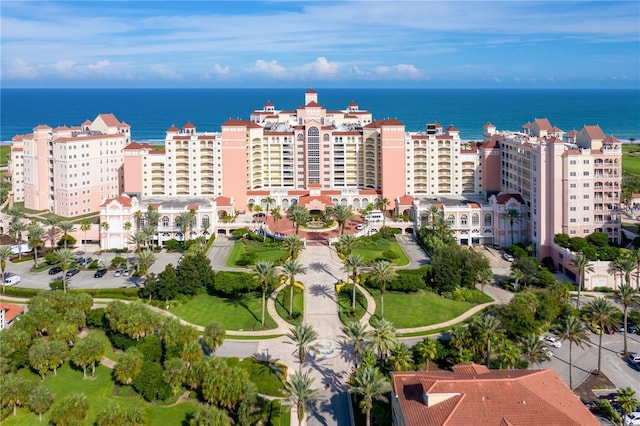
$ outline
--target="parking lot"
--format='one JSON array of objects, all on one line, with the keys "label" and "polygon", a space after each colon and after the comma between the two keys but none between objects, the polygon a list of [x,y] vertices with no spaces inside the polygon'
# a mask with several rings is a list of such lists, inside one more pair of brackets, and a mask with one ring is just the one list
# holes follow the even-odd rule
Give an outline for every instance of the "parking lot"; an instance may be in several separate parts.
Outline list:
[{"label": "parking lot", "polygon": [[[68,288],[94,289],[99,288],[119,288],[136,287],[142,285],[142,280],[132,277],[118,276],[114,275],[115,270],[111,269],[103,276],[99,278],[94,278],[95,270],[90,270],[80,266],[74,266],[81,271],[67,280]],[[33,265],[33,261],[17,263],[8,262],[4,272],[21,276],[21,281],[16,287],[43,289],[50,289],[50,283],[62,278],[62,272],[49,276],[48,269],[34,274],[30,269]],[[181,253],[168,253],[164,250],[156,255],[156,260],[148,271],[156,274],[164,270],[167,264],[177,265]],[[89,248],[86,255],[82,249],[75,250],[77,257],[91,257],[98,260],[101,268],[105,267],[109,268],[112,260],[115,256],[123,256],[122,254],[108,253],[101,253]],[[135,256],[130,253],[128,258],[131,266],[135,261]]]}]

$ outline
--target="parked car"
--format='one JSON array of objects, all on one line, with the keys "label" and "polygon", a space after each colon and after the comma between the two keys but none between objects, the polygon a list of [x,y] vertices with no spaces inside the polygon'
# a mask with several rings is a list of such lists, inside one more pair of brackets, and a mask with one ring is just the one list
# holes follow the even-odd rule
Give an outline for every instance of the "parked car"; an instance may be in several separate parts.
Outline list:
[{"label": "parked car", "polygon": [[122,276],[127,277],[129,277],[131,275],[132,271],[130,269],[127,269],[123,270]]},{"label": "parked car", "polygon": [[621,323],[616,326],[616,331],[622,333],[624,332],[624,324]]},{"label": "parked car", "polygon": [[357,230],[363,230],[364,228],[364,224],[358,224],[356,227]]},{"label": "parked car", "polygon": [[107,269],[105,268],[97,270],[94,274],[94,278],[100,278],[106,274],[107,273]]},{"label": "parked car", "polygon": [[68,279],[76,275],[80,272],[80,270],[76,268],[75,268],[67,271],[65,275],[67,279]]},{"label": "parked car", "polygon": [[122,276],[123,272],[123,269],[119,269],[115,271],[114,274],[115,277],[119,277]]},{"label": "parked car", "polygon": [[59,266],[54,266],[56,267],[52,267],[48,272],[49,275],[54,275],[59,273],[62,272],[62,268]]},{"label": "parked car", "polygon": [[5,274],[5,279],[4,284],[8,286],[12,286],[20,283],[21,281],[21,277],[18,275],[12,275],[6,276]]},{"label": "parked car", "polygon": [[614,327],[612,326],[606,326],[605,324],[604,329],[605,334],[615,334],[616,331]]},{"label": "parked car", "polygon": [[94,260],[90,257],[86,258],[79,258],[77,262],[78,262],[78,265],[82,266],[86,266],[90,264],[90,263]]},{"label": "parked car", "polygon": [[624,416],[623,420],[623,424],[626,426],[636,426],[640,425],[640,412],[633,412]]},{"label": "parked car", "polygon": [[630,333],[638,334],[638,329],[635,325],[631,324],[628,324],[628,330],[626,330]]},{"label": "parked car", "polygon": [[633,364],[637,364],[640,365],[640,354],[635,352],[631,352],[630,354],[629,352],[629,362]]},{"label": "parked car", "polygon": [[543,351],[547,357],[552,358],[554,355],[553,351],[548,347],[543,347]]},{"label": "parked car", "polygon": [[510,254],[505,252],[502,256],[503,259],[509,262],[513,262],[514,261],[514,257]]},{"label": "parked car", "polygon": [[370,233],[373,234],[378,232],[380,231],[376,228],[371,228]]},{"label": "parked car", "polygon": [[561,340],[558,338],[554,336],[549,335],[545,335],[543,339],[547,345],[551,346],[555,348],[560,348],[561,346]]}]

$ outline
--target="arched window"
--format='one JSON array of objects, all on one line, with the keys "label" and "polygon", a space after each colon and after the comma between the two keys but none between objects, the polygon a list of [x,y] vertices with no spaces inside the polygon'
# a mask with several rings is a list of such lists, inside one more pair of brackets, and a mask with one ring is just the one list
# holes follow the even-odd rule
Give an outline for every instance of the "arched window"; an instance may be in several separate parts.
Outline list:
[{"label": "arched window", "polygon": [[297,140],[301,142],[304,140],[304,137],[302,133],[299,133],[297,137]]},{"label": "arched window", "polygon": [[207,215],[203,215],[202,218],[202,227],[205,228],[209,226],[210,222],[209,216]]},{"label": "arched window", "polygon": [[328,142],[330,141],[330,135],[327,133],[325,133],[323,137],[323,141]]},{"label": "arched window", "polygon": [[353,201],[353,207],[357,209],[360,208],[360,199],[358,198],[354,198]]},{"label": "arched window", "polygon": [[287,208],[288,210],[289,204],[289,200],[287,198],[283,198],[285,199],[282,199],[282,208],[286,210]]},{"label": "arched window", "polygon": [[450,226],[454,226],[455,224],[455,216],[453,215],[449,215],[447,219],[449,223]]},{"label": "arched window", "polygon": [[348,203],[348,202],[346,198],[342,198],[340,201],[340,205],[341,204],[346,206]]},{"label": "arched window", "polygon": [[472,216],[472,226],[479,226],[479,214],[475,213]]},{"label": "arched window", "polygon": [[462,226],[466,226],[468,223],[468,216],[465,214],[464,213],[461,217],[461,224]]},{"label": "arched window", "polygon": [[163,216],[161,220],[163,228],[164,227],[169,227],[170,221],[168,216]]},{"label": "arched window", "polygon": [[490,213],[486,213],[484,216],[484,226],[491,226],[492,224],[492,217]]}]

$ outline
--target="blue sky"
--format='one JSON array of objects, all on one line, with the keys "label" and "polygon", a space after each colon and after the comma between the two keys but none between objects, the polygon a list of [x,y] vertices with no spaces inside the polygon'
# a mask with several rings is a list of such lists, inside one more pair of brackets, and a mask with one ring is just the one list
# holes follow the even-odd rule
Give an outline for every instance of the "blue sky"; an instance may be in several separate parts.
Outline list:
[{"label": "blue sky", "polygon": [[2,87],[287,87],[494,88],[640,88],[640,1],[563,1],[541,2],[513,1],[415,1],[411,2],[383,1],[275,1],[271,2],[151,1],[94,1],[44,2],[3,0],[0,4],[0,83]]}]

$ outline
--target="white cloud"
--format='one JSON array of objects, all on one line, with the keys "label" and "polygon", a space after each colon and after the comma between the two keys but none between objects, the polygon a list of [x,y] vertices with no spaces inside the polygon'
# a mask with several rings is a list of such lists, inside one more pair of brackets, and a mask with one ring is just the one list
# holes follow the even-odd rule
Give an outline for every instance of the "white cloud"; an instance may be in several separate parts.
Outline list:
[{"label": "white cloud", "polygon": [[376,73],[379,77],[383,78],[402,79],[419,79],[421,75],[420,71],[413,65],[405,64],[396,64],[398,65],[384,66],[379,66],[375,68]]},{"label": "white cloud", "polygon": [[307,75],[311,75],[322,78],[330,78],[338,76],[341,67],[339,63],[335,62],[330,62],[324,57],[318,57],[315,61],[310,63],[304,64],[294,69],[294,73],[300,76]]},{"label": "white cloud", "polygon": [[29,63],[22,59],[19,58],[14,60],[9,69],[4,73],[8,77],[15,79],[35,79],[38,77],[38,73],[35,67],[31,66]]},{"label": "white cloud", "polygon": [[275,60],[268,62],[259,58],[255,63],[252,69],[255,73],[266,74],[276,79],[289,79],[291,78],[290,74],[285,67],[281,65]]},{"label": "white cloud", "polygon": [[169,79],[175,80],[176,79],[180,79],[181,77],[176,71],[170,68],[163,64],[153,64],[150,68],[152,72],[164,78]]}]

